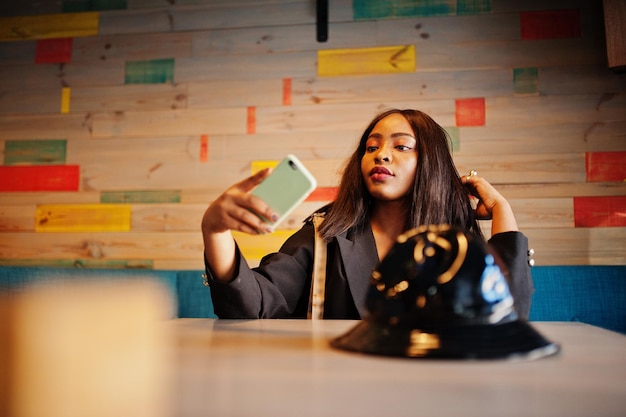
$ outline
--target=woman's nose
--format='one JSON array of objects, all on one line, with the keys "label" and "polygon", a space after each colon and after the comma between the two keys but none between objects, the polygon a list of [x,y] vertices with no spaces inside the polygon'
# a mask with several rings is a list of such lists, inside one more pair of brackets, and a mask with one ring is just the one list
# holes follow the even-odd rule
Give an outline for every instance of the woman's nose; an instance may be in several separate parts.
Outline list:
[{"label": "woman's nose", "polygon": [[381,146],[375,156],[375,160],[378,162],[390,162],[391,160],[392,153],[389,147],[385,146]]}]

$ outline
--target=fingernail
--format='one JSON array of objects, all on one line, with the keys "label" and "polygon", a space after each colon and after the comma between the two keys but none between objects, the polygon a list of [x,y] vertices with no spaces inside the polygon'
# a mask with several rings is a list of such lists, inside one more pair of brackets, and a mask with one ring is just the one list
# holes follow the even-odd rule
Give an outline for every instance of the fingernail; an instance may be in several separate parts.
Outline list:
[{"label": "fingernail", "polygon": [[278,221],[279,217],[277,216],[279,215],[273,214],[272,213],[271,220],[274,222]]}]

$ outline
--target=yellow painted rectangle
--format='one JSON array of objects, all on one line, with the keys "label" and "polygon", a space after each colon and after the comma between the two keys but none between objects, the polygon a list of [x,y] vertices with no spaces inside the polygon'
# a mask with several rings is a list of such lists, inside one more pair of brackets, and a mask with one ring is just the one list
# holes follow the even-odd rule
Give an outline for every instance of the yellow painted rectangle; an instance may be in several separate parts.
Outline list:
[{"label": "yellow painted rectangle", "polygon": [[392,46],[365,48],[338,49],[322,50],[318,50],[318,76],[333,76],[367,74],[408,73],[416,71],[416,57],[414,45],[399,45],[397,46]]},{"label": "yellow painted rectangle", "polygon": [[82,205],[40,205],[37,207],[35,229],[38,232],[112,232],[129,231],[131,227],[131,206],[123,204],[118,205],[104,204],[86,204]]},{"label": "yellow painted rectangle", "polygon": [[64,113],[69,113],[70,109],[70,105],[71,89],[68,87],[64,87],[63,89],[62,87],[61,98],[61,113],[66,114]]},{"label": "yellow painted rectangle", "polygon": [[0,41],[14,41],[30,39],[47,39],[76,37],[97,36],[99,28],[99,12],[86,12],[82,13],[69,13],[28,16],[6,17],[0,18]]},{"label": "yellow painted rectangle", "polygon": [[252,161],[251,166],[251,175],[253,175],[258,172],[266,168],[275,168],[277,165],[279,161],[275,160],[258,160],[256,161]]}]

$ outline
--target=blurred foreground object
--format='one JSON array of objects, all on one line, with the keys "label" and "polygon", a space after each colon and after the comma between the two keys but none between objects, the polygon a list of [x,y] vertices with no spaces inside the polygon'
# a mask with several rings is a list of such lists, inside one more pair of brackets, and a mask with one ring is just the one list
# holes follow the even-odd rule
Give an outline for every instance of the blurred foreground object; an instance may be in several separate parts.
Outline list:
[{"label": "blurred foreground object", "polygon": [[79,280],[75,283],[60,285],[35,285],[20,294],[0,294],[0,355],[1,367],[0,390],[0,414],[15,417],[43,416],[50,417],[93,417],[104,416],[163,417],[171,415],[172,346],[164,322],[172,310],[172,300],[164,287],[156,282],[141,279],[121,282],[113,280],[90,282]]}]

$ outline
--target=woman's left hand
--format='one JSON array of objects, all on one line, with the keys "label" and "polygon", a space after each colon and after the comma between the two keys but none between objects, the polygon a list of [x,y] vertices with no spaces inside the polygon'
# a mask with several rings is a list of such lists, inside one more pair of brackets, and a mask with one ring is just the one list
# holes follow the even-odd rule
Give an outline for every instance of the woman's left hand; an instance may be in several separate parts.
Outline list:
[{"label": "woman's left hand", "polygon": [[462,176],[461,181],[467,188],[475,203],[475,211],[477,219],[482,220],[493,220],[492,225],[492,234],[503,231],[518,230],[517,224],[512,210],[509,203],[504,196],[497,191],[486,179],[478,175],[475,171],[471,171],[469,175]]}]

